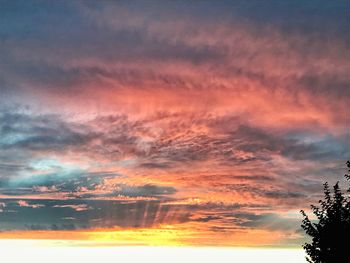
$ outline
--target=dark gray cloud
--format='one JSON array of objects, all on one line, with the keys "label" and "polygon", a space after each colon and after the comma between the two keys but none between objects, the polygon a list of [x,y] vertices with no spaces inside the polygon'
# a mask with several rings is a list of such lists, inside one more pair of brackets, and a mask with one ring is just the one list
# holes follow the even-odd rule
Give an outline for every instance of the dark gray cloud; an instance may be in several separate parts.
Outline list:
[{"label": "dark gray cloud", "polygon": [[281,231],[292,230],[297,231],[300,227],[300,218],[296,217],[284,217],[280,215],[271,213],[260,214],[246,213],[233,215],[240,221],[240,225],[244,227],[259,228],[267,229],[272,230],[283,230]]},{"label": "dark gray cloud", "polygon": [[[85,229],[121,227],[125,228],[136,227],[154,227],[160,224],[174,224],[188,221],[191,213],[186,206],[178,206],[170,205],[157,201],[135,201],[131,202],[119,201],[85,200],[32,200],[24,201],[29,204],[25,206],[19,205],[17,200],[9,199],[3,199],[2,202],[6,203],[6,207],[0,214],[0,230],[62,230]],[[40,207],[34,208],[33,203]]]},{"label": "dark gray cloud", "polygon": [[212,204],[190,205],[172,205],[165,202],[157,201],[134,201],[130,202],[120,201],[86,200],[25,200],[3,199],[0,201],[6,204],[0,215],[1,222],[0,227],[1,230],[59,230],[92,229],[108,227],[112,228],[117,227],[128,228],[132,227],[139,228],[155,227],[161,224],[176,224],[188,222],[196,222],[202,224],[210,223],[210,226],[218,231],[233,230],[245,228],[267,229],[276,231],[285,230],[298,230],[300,222],[299,218],[284,216],[273,213],[269,213],[257,214],[249,212],[240,212],[244,208],[253,208],[248,205],[228,205]]},{"label": "dark gray cloud", "polygon": [[0,133],[1,135],[0,146],[2,150],[9,150],[14,149],[40,151],[54,151],[65,150],[71,146],[80,146],[87,143],[97,135],[89,133],[84,126],[71,124],[64,121],[57,115],[31,116],[28,114],[12,113],[5,110],[0,112]]}]

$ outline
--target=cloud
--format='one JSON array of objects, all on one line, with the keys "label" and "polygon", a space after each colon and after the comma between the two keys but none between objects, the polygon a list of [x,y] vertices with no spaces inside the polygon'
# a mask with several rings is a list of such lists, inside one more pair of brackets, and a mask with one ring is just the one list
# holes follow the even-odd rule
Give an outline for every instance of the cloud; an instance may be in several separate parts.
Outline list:
[{"label": "cloud", "polygon": [[276,231],[281,230],[292,230],[296,231],[299,230],[300,220],[300,218],[291,217],[287,217],[276,214],[267,213],[265,214],[236,214],[235,216],[240,220],[242,220],[240,224],[245,227],[262,228],[264,228]]},{"label": "cloud", "polygon": [[42,116],[31,116],[28,114],[14,114],[6,111],[2,111],[0,116],[1,126],[1,147],[5,150],[15,149],[39,151],[52,150],[63,150],[73,145],[76,146],[86,143],[91,140],[93,135],[89,134],[85,134],[81,131],[84,127],[75,126],[75,127],[61,120],[59,116],[50,115]]},{"label": "cloud", "polygon": [[166,225],[171,225],[178,227],[189,225],[203,230],[209,228],[233,233],[240,229],[266,229],[277,232],[282,230],[287,231],[293,231],[298,228],[300,219],[287,214],[265,213],[256,214],[249,210],[258,208],[250,205],[244,205],[234,204],[230,205],[210,203],[196,204],[180,204],[157,201],[134,201],[130,202],[120,201],[90,200],[35,200],[37,207],[28,204],[28,201],[21,200],[22,206],[17,205],[19,201],[11,199],[7,199],[7,210],[17,209],[15,214],[7,212],[1,213],[0,217],[3,223],[1,229],[23,230],[27,229],[34,230],[63,230],[86,229],[94,230],[104,228],[120,228],[124,229],[137,228],[155,228]]},{"label": "cloud", "polygon": [[[42,103],[49,101],[51,107],[62,102],[67,107],[74,107],[80,103],[94,104],[94,98],[103,102],[103,110],[116,105],[119,110],[134,111],[138,108],[142,111],[151,105],[161,110],[166,106],[216,110],[220,108],[244,111],[258,110],[262,119],[267,122],[273,111],[279,121],[290,119],[287,114],[293,109],[295,118],[298,111],[306,113],[296,119],[315,119],[324,123],[336,117],[334,105],[330,105],[316,109],[317,105],[325,103],[324,96],[330,96],[345,105],[348,100],[348,96],[339,97],[339,93],[344,94],[344,86],[348,85],[349,80],[344,73],[348,71],[348,63],[346,47],[340,34],[330,40],[318,27],[324,20],[324,10],[318,10],[317,19],[309,21],[315,28],[316,34],[308,34],[303,30],[285,32],[278,26],[259,22],[259,31],[253,18],[262,14],[255,14],[248,19],[243,19],[237,10],[247,10],[243,3],[227,7],[232,12],[224,12],[219,20],[216,15],[204,17],[196,12],[197,8],[190,8],[196,15],[190,14],[182,4],[174,5],[181,10],[179,19],[174,19],[172,8],[154,7],[156,10],[141,9],[104,3],[97,9],[84,3],[74,7],[69,4],[63,4],[61,8],[80,15],[74,17],[76,27],[67,30],[67,26],[50,23],[57,15],[51,8],[47,7],[52,16],[38,15],[46,17],[52,27],[49,33],[47,27],[41,29],[46,33],[44,40],[40,42],[28,35],[22,45],[14,50],[9,36],[9,44],[3,47],[13,52],[3,52],[9,56],[5,69],[13,73],[3,77],[7,79],[17,73],[12,82],[21,78],[27,87],[20,89],[24,92],[33,89],[38,91],[34,100],[43,97]],[[263,98],[274,97],[273,103],[267,104],[255,98],[257,96]],[[201,4],[202,8],[209,14],[213,11],[205,4]],[[294,24],[294,20],[276,19],[280,22]],[[155,11],[161,14],[158,20],[152,19]],[[23,18],[35,22],[30,13]],[[87,24],[95,30],[93,35],[86,28]],[[59,55],[51,51],[51,47],[57,47]],[[147,105],[140,103],[146,96],[148,101]],[[337,27],[329,28],[328,33],[332,33]],[[278,17],[272,7],[271,13]],[[79,94],[72,99],[70,94]],[[8,19],[10,28],[13,21]],[[157,92],[157,96],[148,96]],[[195,100],[186,99],[195,96]],[[342,121],[347,121],[345,114]],[[335,80],[341,84],[334,85]],[[22,83],[13,86],[24,86]],[[65,38],[57,38],[62,34]],[[329,41],[321,41],[326,37]],[[325,114],[317,114],[320,110]],[[244,99],[245,104],[240,103]]]},{"label": "cloud", "polygon": [[[280,173],[286,173],[287,162],[298,162],[303,159],[312,162],[321,159],[329,162],[337,156],[346,159],[347,147],[347,134],[321,136],[301,129],[283,132],[254,126],[237,116],[217,116],[182,113],[174,114],[158,114],[144,118],[132,119],[125,115],[108,115],[82,121],[65,121],[63,117],[44,115],[38,116],[25,113],[9,113],[4,112],[3,118],[11,120],[11,127],[6,124],[4,135],[17,138],[16,131],[27,141],[26,137],[35,137],[55,131],[57,127],[65,127],[60,133],[67,134],[78,132],[87,135],[87,139],[92,134],[97,137],[73,143],[61,141],[60,148],[45,142],[45,148],[25,148],[22,144],[12,143],[11,147],[4,147],[3,156],[8,159],[2,166],[3,174],[0,181],[2,186],[1,192],[6,195],[53,196],[62,198],[172,198],[188,187],[212,188],[215,193],[228,193],[234,188],[237,194],[244,193],[258,197],[279,200],[284,203],[287,197],[294,199],[304,196],[303,191],[314,191],[313,188],[295,185],[291,189],[291,182]],[[156,179],[160,172],[162,181],[170,186],[163,186],[143,181],[141,177]],[[191,174],[185,175],[181,167],[185,167]],[[258,187],[251,187],[249,181],[258,183]],[[201,166],[206,167],[206,172],[201,171]],[[50,137],[60,136],[53,133]],[[244,187],[242,181],[248,182]],[[7,144],[12,142],[6,139]]]},{"label": "cloud", "polygon": [[0,212],[4,212],[4,208],[6,208],[6,204],[4,202],[0,202]]},{"label": "cloud", "polygon": [[17,204],[21,207],[36,208],[40,208],[44,206],[45,205],[39,204],[30,204],[26,201],[24,200],[21,200],[17,201]]},{"label": "cloud", "polygon": [[[58,230],[73,229],[72,225],[74,225],[74,229],[90,229],[113,228],[117,227],[124,228],[132,228],[155,227],[164,224],[178,224],[190,221],[190,216],[191,212],[189,208],[183,205],[170,205],[164,202],[156,201],[132,200],[133,201],[123,200],[122,201],[114,200],[35,200],[35,205],[24,200],[6,199],[7,205],[6,210],[0,216],[2,221],[1,230],[9,229],[14,230],[34,229],[35,228],[49,230]],[[16,211],[14,213],[7,212],[10,210]]]},{"label": "cloud", "polygon": [[77,205],[55,205],[52,207],[57,208],[70,208],[75,210],[76,211],[83,211],[91,209],[90,207],[89,207],[85,204],[81,204]]}]

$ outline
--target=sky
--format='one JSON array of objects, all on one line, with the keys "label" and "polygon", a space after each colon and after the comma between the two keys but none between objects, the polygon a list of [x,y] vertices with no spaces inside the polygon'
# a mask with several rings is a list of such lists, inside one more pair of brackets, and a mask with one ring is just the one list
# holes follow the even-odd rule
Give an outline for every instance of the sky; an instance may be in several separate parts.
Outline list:
[{"label": "sky", "polygon": [[342,181],[350,151],[350,3],[346,1],[243,0],[231,1],[42,1],[0,0],[0,239],[34,239],[91,242],[96,246],[111,245],[282,247],[299,247],[306,239],[300,227],[301,220],[300,209],[306,210],[322,196],[322,182]]},{"label": "sky", "polygon": [[180,261],[187,262],[196,262],[211,263],[215,261],[224,263],[233,262],[263,262],[278,263],[282,261],[286,263],[306,263],[301,249],[277,249],[243,248],[191,247],[135,247],[131,246],[125,247],[73,247],[65,246],[54,241],[50,242],[44,241],[15,240],[7,241],[0,240],[1,258],[12,262],[24,262],[34,258],[33,262],[44,263],[48,262],[48,258],[52,263],[71,262],[82,262],[91,263],[100,261],[107,262],[152,262],[159,263],[164,262],[175,263]]}]

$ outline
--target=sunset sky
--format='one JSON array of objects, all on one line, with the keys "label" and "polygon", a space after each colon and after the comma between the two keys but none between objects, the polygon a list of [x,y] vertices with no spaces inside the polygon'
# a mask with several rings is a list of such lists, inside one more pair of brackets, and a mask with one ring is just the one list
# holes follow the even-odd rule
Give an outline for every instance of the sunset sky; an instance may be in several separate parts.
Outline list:
[{"label": "sunset sky", "polygon": [[342,181],[350,151],[350,1],[243,0],[231,1],[56,1],[0,0],[0,239],[28,239],[57,240],[95,246],[114,245],[279,247],[299,247],[306,239],[300,227],[301,220],[300,209],[307,209],[322,196],[322,182]]}]

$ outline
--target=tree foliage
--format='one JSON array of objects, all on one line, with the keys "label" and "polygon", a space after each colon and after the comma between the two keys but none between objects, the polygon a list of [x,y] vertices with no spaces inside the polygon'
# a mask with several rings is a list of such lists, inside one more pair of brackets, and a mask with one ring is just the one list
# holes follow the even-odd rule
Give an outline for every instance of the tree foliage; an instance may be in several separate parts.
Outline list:
[{"label": "tree foliage", "polygon": [[[324,185],[324,199],[319,201],[319,205],[311,205],[311,209],[317,220],[312,221],[302,209],[301,211],[303,218],[302,224],[301,226],[304,230],[312,239],[312,243],[305,243],[303,247],[308,256],[307,261],[311,263],[350,262],[349,250],[349,246],[348,242],[350,237],[350,200],[349,195],[345,193],[340,189],[338,181],[333,187],[332,192],[327,182]],[[344,175],[348,182],[350,181],[350,163],[348,160],[347,165],[349,172],[349,174]],[[346,191],[350,193],[350,188]]]}]

